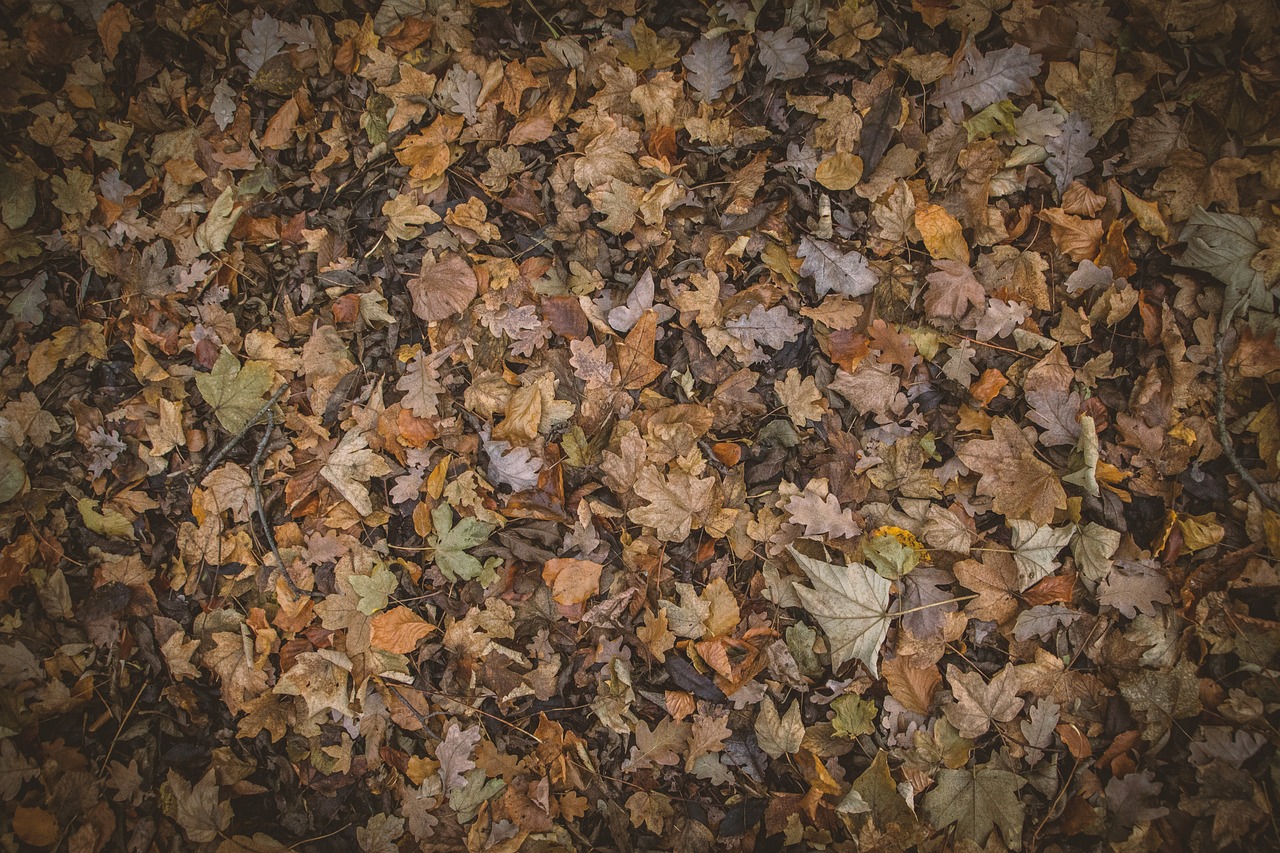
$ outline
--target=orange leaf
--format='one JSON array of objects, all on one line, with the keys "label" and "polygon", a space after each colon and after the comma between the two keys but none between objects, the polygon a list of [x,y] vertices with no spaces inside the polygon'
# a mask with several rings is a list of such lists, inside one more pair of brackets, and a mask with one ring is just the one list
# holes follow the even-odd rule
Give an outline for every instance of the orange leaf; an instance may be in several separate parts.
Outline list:
[{"label": "orange leaf", "polygon": [[591,561],[569,558],[556,558],[546,561],[543,570],[543,580],[551,587],[554,599],[561,605],[569,606],[582,603],[598,592],[601,572],[603,568],[602,564]]},{"label": "orange leaf", "polygon": [[427,622],[407,607],[399,606],[372,617],[371,626],[370,645],[397,654],[407,654],[414,650],[419,640],[434,630],[435,626]]}]

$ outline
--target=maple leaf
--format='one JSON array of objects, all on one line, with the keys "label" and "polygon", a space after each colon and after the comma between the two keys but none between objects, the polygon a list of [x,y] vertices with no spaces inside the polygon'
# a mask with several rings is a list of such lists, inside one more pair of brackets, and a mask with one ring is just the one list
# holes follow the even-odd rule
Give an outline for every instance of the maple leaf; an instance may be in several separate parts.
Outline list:
[{"label": "maple leaf", "polygon": [[953,74],[943,79],[938,86],[937,99],[949,112],[953,120],[958,122],[964,117],[963,107],[967,105],[976,112],[1016,94],[1024,94],[1032,90],[1032,78],[1041,71],[1042,61],[1023,45],[1019,44],[981,54],[971,41],[964,57]]},{"label": "maple leaf", "polygon": [[404,606],[399,606],[374,616],[371,622],[370,645],[397,654],[408,654],[414,650],[420,640],[435,630],[435,626]]},{"label": "maple leaf", "polygon": [[865,257],[856,251],[843,252],[830,242],[814,240],[804,235],[796,255],[804,259],[800,273],[814,277],[816,294],[820,297],[834,291],[853,298],[870,293],[878,282],[878,276],[871,270]]},{"label": "maple leaf", "polygon": [[705,104],[715,101],[725,89],[733,84],[733,61],[730,51],[728,38],[724,36],[709,39],[705,36],[693,44],[682,60],[686,70],[686,80]]},{"label": "maple leaf", "polygon": [[298,696],[302,698],[306,706],[308,716],[313,717],[324,711],[332,710],[349,717],[353,714],[349,701],[350,674],[353,667],[351,660],[342,652],[332,649],[320,649],[313,652],[302,652],[295,658],[291,667],[282,674],[272,690],[275,694]]},{"label": "maple leaf", "polygon": [[173,769],[168,769],[165,783],[172,798],[166,808],[171,808],[173,818],[183,829],[190,842],[204,843],[216,840],[230,824],[234,814],[230,802],[220,795],[215,769],[209,769],[195,785],[189,783]]},{"label": "maple leaf", "polygon": [[434,548],[434,561],[444,575],[454,581],[481,578],[484,567],[476,557],[465,552],[487,541],[494,529],[493,525],[473,517],[465,517],[453,524],[453,509],[446,503],[440,503],[431,513],[434,531],[428,543]]},{"label": "maple leaf", "polygon": [[229,349],[223,348],[210,373],[196,376],[196,385],[206,403],[211,407],[220,424],[230,433],[236,434],[249,425],[250,419],[260,411],[264,402],[264,397],[273,382],[273,369],[269,363],[251,360],[242,365]]},{"label": "maple leaf", "polygon": [[960,261],[943,258],[933,262],[937,270],[925,277],[930,286],[925,296],[925,306],[931,317],[940,319],[959,320],[973,307],[983,307],[985,303],[985,291],[967,264]]},{"label": "maple leaf", "polygon": [[796,584],[795,590],[806,610],[815,617],[830,641],[832,668],[838,670],[847,660],[856,659],[863,663],[874,678],[878,675],[878,656],[889,627],[888,601],[891,582],[863,564],[857,563],[839,566],[809,557],[789,548],[793,557],[812,583],[812,588]]},{"label": "maple leaf", "polygon": [[774,387],[779,399],[787,409],[788,415],[795,427],[802,428],[810,421],[820,421],[826,408],[820,404],[825,400],[819,390],[813,377],[801,377],[797,369],[791,368],[784,378],[775,382]]},{"label": "maple leaf", "polygon": [[631,509],[627,515],[632,521],[653,528],[659,539],[669,542],[681,542],[688,538],[696,517],[708,509],[715,483],[713,478],[699,478],[679,469],[665,479],[655,466],[650,465],[641,471],[634,487],[635,494],[647,501],[647,505]]},{"label": "maple leaf", "polygon": [[1055,510],[1067,508],[1066,493],[1053,469],[1035,456],[1034,449],[1013,420],[1003,417],[992,420],[992,440],[969,440],[958,449],[957,454],[967,467],[982,475],[978,487],[981,493],[992,497],[995,510],[1012,519],[1027,519],[1044,525],[1052,520]]},{"label": "maple leaf", "polygon": [[374,477],[385,476],[391,472],[390,466],[382,456],[368,447],[368,440],[363,432],[353,430],[344,434],[339,443],[331,452],[319,473],[363,516],[370,515],[374,510],[367,483]]},{"label": "maple leaf", "polygon": [[924,795],[923,813],[939,829],[955,823],[957,835],[983,848],[993,830],[998,828],[1006,848],[1019,849],[1026,808],[1016,794],[1027,781],[1014,773],[987,765],[963,770],[943,769],[938,772],[936,786]]},{"label": "maple leaf", "polygon": [[1012,666],[1007,666],[987,682],[978,672],[965,672],[950,664],[946,676],[956,702],[943,707],[944,714],[962,737],[976,738],[988,731],[992,722],[1008,722],[1014,719],[1024,706],[1023,701],[1017,697],[1018,679]]},{"label": "maple leaf", "polygon": [[1021,590],[1025,590],[1056,570],[1059,566],[1056,557],[1071,539],[1075,531],[1074,524],[1055,529],[1049,526],[1038,526],[1033,522],[1020,519],[1009,520],[1012,536],[1011,542],[1015,564],[1018,569],[1018,582]]},{"label": "maple leaf", "polygon": [[1259,220],[1232,214],[1213,213],[1197,208],[1178,237],[1187,247],[1178,264],[1212,274],[1227,287],[1226,299],[1219,323],[1219,330],[1225,330],[1238,312],[1250,308],[1266,311],[1271,310],[1274,300],[1267,288],[1267,283],[1261,272],[1251,265],[1262,247],[1258,237]]},{"label": "maple leaf", "polygon": [[651,730],[644,721],[639,721],[635,729],[636,744],[631,748],[629,756],[622,766],[624,771],[632,771],[655,767],[674,766],[680,764],[691,733],[691,723],[679,723],[669,718],[664,718]]}]

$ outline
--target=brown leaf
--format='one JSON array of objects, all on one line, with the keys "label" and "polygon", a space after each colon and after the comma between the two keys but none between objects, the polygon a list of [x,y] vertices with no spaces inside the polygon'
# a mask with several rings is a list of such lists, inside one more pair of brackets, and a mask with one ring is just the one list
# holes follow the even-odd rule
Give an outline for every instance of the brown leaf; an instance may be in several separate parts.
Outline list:
[{"label": "brown leaf", "polygon": [[981,493],[992,497],[994,509],[1009,518],[1029,519],[1041,525],[1053,521],[1055,509],[1067,509],[1067,496],[1057,475],[1051,467],[1037,458],[1034,449],[1012,419],[1001,417],[992,421],[992,440],[972,440],[961,446],[957,454],[970,469],[982,475],[978,488]]},{"label": "brown leaf", "polygon": [[478,280],[470,265],[462,255],[452,252],[445,252],[437,261],[427,255],[418,276],[408,281],[406,285],[412,297],[414,313],[425,322],[433,323],[463,312],[478,292]]}]

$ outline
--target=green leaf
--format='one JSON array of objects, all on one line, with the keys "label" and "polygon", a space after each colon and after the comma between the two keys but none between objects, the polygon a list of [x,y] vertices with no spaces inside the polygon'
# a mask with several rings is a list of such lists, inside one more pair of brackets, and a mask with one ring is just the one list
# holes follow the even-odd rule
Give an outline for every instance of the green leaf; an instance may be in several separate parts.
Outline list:
[{"label": "green leaf", "polygon": [[878,656],[889,626],[888,600],[891,582],[863,564],[855,563],[845,566],[838,566],[808,557],[790,548],[792,555],[813,584],[813,588],[795,584],[795,590],[805,609],[815,617],[830,641],[833,670],[837,670],[850,659],[862,661],[873,677],[878,677]]},{"label": "green leaf", "polygon": [[446,503],[442,503],[431,512],[435,532],[429,541],[435,550],[435,562],[445,576],[454,581],[480,578],[486,567],[477,559],[465,551],[486,542],[495,526],[472,517],[463,518],[453,525],[453,509]]},{"label": "green leaf", "polygon": [[1238,312],[1251,307],[1264,311],[1271,311],[1274,300],[1268,292],[1264,275],[1250,265],[1262,247],[1257,233],[1260,223],[1257,219],[1231,214],[1210,213],[1199,207],[1181,231],[1180,238],[1188,246],[1178,264],[1208,273],[1226,285],[1226,296],[1218,330],[1225,330]]},{"label": "green leaf", "polygon": [[984,846],[993,829],[998,828],[1007,848],[1016,849],[1020,847],[1025,808],[1016,795],[1026,781],[1012,772],[985,767],[960,770],[943,769],[939,771],[936,785],[923,799],[924,815],[939,829],[955,823],[958,837],[971,840],[980,847]]},{"label": "green leaf", "polygon": [[832,701],[830,707],[836,712],[832,723],[835,736],[853,739],[864,734],[870,734],[874,729],[874,723],[877,712],[875,703],[853,695],[843,695]]},{"label": "green leaf", "polygon": [[864,546],[864,555],[873,565],[878,574],[891,580],[898,580],[913,570],[920,561],[921,555],[918,550],[906,544],[891,534],[880,534],[869,539]]},{"label": "green leaf", "polygon": [[213,410],[223,428],[233,434],[239,433],[262,408],[264,397],[272,384],[273,370],[269,362],[248,360],[243,367],[230,350],[224,347],[211,372],[195,377],[197,388],[205,401]]},{"label": "green leaf", "polygon": [[398,585],[397,577],[384,565],[379,564],[370,576],[353,574],[347,577],[348,582],[359,597],[357,608],[363,614],[371,616],[381,611],[387,607],[390,595]]},{"label": "green leaf", "polygon": [[19,495],[27,481],[25,467],[22,461],[8,446],[0,444],[0,505]]}]

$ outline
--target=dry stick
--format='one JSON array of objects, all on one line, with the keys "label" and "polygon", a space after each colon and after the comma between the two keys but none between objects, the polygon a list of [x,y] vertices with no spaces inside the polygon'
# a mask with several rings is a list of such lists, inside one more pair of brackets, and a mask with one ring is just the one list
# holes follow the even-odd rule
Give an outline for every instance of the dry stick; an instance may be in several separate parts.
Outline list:
[{"label": "dry stick", "polygon": [[270,412],[272,408],[284,395],[289,388],[288,384],[283,384],[271,397],[246,423],[240,430],[228,439],[210,459],[203,468],[199,479],[203,480],[229,453],[241,440],[251,427],[257,424],[262,417]]},{"label": "dry stick", "polygon": [[269,404],[266,408],[267,424],[254,456],[250,464],[250,471],[256,499],[256,509],[262,531],[276,560],[277,568],[295,596],[320,597],[318,593],[301,589],[290,575],[280,552],[267,516],[259,467],[275,427],[275,420]]},{"label": "dry stick", "polygon": [[1224,346],[1225,340],[1223,333],[1219,330],[1215,342],[1216,358],[1215,372],[1216,388],[1215,410],[1218,439],[1228,460],[1243,482],[1247,484],[1258,497],[1264,506],[1274,513],[1280,515],[1280,503],[1263,491],[1262,486],[1245,467],[1236,454],[1226,425],[1225,406],[1226,379]]}]

